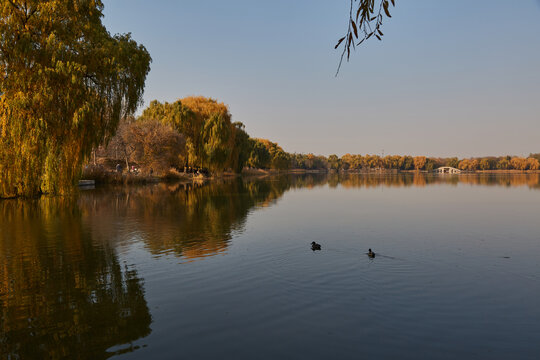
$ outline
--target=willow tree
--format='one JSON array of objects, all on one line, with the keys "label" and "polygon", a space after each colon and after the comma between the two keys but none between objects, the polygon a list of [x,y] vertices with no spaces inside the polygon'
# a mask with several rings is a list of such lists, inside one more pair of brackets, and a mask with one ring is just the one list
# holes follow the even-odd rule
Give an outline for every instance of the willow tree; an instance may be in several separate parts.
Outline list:
[{"label": "willow tree", "polygon": [[216,170],[219,168],[223,169],[231,165],[230,151],[225,151],[227,155],[224,161],[222,147],[227,146],[231,149],[234,145],[234,130],[232,129],[231,116],[227,105],[214,99],[201,96],[191,96],[179,100],[183,106],[189,109],[191,113],[191,117],[187,117],[188,121],[183,125],[184,129],[187,125],[194,133],[192,144],[188,144],[188,152],[193,164],[198,164],[204,166],[211,165]]},{"label": "willow tree", "polygon": [[263,142],[259,139],[250,139],[251,145],[251,151],[250,156],[247,162],[248,166],[255,168],[263,169],[271,167],[271,157],[270,153],[268,149]]},{"label": "willow tree", "polygon": [[214,114],[206,121],[203,129],[202,136],[203,151],[201,153],[201,162],[203,166],[208,168],[214,172],[219,172],[225,169],[231,156],[234,142],[230,143],[234,136],[230,122],[227,123],[226,119],[220,114]]},{"label": "willow tree", "polygon": [[247,163],[251,153],[252,149],[252,143],[248,134],[245,130],[244,124],[240,122],[233,122],[234,138],[234,146],[232,150],[231,156],[232,162],[231,166],[233,170],[237,173],[241,173],[244,167]]},{"label": "willow tree", "polygon": [[[281,148],[278,144],[271,141],[267,139],[253,139],[257,142],[252,148],[253,150],[251,155],[254,161],[250,160],[250,164],[255,164],[260,163],[254,167],[258,167],[271,167],[272,169],[283,170],[290,168],[291,159],[290,155]],[[265,147],[268,154],[268,161],[260,161],[265,159],[265,153],[260,151],[260,146]]]},{"label": "willow tree", "polygon": [[132,40],[130,34],[112,36],[101,23],[103,7],[101,0],[0,0],[0,197],[66,192],[74,185],[79,176],[82,163],[93,148],[113,135],[121,117],[134,112],[140,103],[151,59],[146,49]]},{"label": "willow tree", "polygon": [[155,100],[151,102],[149,107],[144,110],[139,120],[155,119],[174,126],[185,138],[190,166],[209,166],[216,171],[231,167],[236,163],[233,157],[237,152],[232,151],[235,144],[236,129],[231,120],[231,115],[226,105],[214,99],[201,96],[191,96],[178,100],[173,103],[161,103]]},{"label": "willow tree", "polygon": [[423,169],[426,163],[426,157],[424,156],[417,156],[413,158],[414,164],[414,166],[417,171]]}]

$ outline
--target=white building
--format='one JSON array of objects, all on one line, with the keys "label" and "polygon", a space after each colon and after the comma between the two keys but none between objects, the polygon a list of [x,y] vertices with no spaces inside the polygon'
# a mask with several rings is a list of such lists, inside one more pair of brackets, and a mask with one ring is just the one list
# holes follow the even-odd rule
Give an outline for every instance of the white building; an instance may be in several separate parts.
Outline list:
[{"label": "white building", "polygon": [[436,171],[434,172],[439,173],[456,174],[462,173],[461,172],[461,170],[456,168],[450,167],[440,167],[434,170]]}]

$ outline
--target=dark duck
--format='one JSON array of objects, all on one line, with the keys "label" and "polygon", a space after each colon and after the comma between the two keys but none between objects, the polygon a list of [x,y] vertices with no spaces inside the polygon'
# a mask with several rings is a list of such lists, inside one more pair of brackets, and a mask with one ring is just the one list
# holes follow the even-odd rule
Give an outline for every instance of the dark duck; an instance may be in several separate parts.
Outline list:
[{"label": "dark duck", "polygon": [[321,250],[321,245],[315,242],[312,242],[311,244],[311,248],[313,251],[317,250]]},{"label": "dark duck", "polygon": [[375,257],[375,253],[370,249],[369,248],[367,255],[369,256],[367,257],[373,258]]}]

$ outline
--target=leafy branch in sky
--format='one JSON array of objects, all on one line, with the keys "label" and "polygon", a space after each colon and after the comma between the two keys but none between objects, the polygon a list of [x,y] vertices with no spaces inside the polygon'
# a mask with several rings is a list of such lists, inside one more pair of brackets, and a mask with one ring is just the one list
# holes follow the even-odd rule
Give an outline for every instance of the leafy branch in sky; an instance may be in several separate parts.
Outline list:
[{"label": "leafy branch in sky", "polygon": [[381,30],[384,16],[390,18],[391,16],[389,9],[390,3],[395,7],[395,0],[361,0],[350,0],[350,4],[349,19],[345,36],[341,37],[335,46],[335,50],[343,44],[343,48],[336,75],[339,73],[345,54],[347,54],[347,62],[350,58],[351,48],[354,49],[373,36],[382,41],[383,32]]}]

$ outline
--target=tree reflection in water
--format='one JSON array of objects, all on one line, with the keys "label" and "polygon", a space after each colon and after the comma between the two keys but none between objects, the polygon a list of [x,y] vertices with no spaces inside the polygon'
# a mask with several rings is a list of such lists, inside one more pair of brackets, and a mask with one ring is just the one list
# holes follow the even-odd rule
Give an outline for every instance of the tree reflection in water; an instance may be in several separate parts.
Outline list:
[{"label": "tree reflection in water", "polygon": [[476,186],[524,186],[539,190],[540,174],[484,175],[464,174],[451,176],[416,173],[398,174],[334,174],[279,176],[265,178],[237,179],[222,182],[178,184],[158,184],[149,186],[106,188],[81,193],[76,199],[43,197],[37,200],[0,200],[0,358],[107,358],[114,354],[111,348],[121,348],[120,352],[133,350],[131,343],[150,334],[151,315],[145,297],[143,282],[135,269],[122,266],[118,249],[125,244],[141,244],[153,255],[172,254],[188,261],[225,252],[236,232],[242,231],[249,214],[254,208],[269,206],[274,203],[289,189],[323,186],[351,188],[429,186],[437,184]]},{"label": "tree reflection in water", "polygon": [[453,185],[500,186],[516,187],[519,186],[526,186],[530,188],[540,188],[540,174],[536,173],[510,173],[506,174],[488,173],[481,173],[461,174],[457,175],[420,173],[410,172],[410,173],[382,174],[373,173],[360,175],[354,174],[334,174],[329,177],[335,177],[334,182],[347,188],[372,187],[386,186],[384,187],[405,187],[410,186],[421,187],[440,184]]},{"label": "tree reflection in water", "polygon": [[[154,254],[172,253],[187,260],[214,255],[225,251],[235,231],[242,231],[249,212],[255,207],[262,207],[270,205],[282,196],[294,184],[287,176],[275,178],[271,181],[260,179],[245,181],[241,179],[221,182],[178,184],[158,184],[153,186],[107,189],[98,192],[81,194],[80,203],[90,227],[95,231],[121,241],[130,241],[130,238],[142,239],[148,251]],[[128,225],[119,227],[107,219],[121,218],[120,223]],[[308,185],[314,182],[312,178],[304,184]]]},{"label": "tree reflection in water", "polygon": [[111,346],[130,343],[150,333],[151,316],[144,295],[143,284],[136,271],[122,266],[113,248],[107,243],[97,244],[92,237],[92,230],[83,225],[82,214],[76,202],[66,198],[44,198],[37,200],[8,200],[0,203],[0,299],[1,319],[0,352],[1,358],[28,359],[90,358],[97,359],[109,357],[114,354],[107,351]]},{"label": "tree reflection in water", "polygon": [[[253,208],[269,206],[276,201],[288,190],[294,188],[309,188],[321,186],[353,188],[414,186],[420,187],[438,184],[496,186],[528,186],[532,188],[539,188],[539,174],[499,175],[463,175],[447,176],[419,173],[391,174],[378,173],[358,175],[359,174],[332,174],[284,175],[264,178],[238,179],[205,183],[173,184],[159,184],[151,186],[109,188],[81,194],[80,205],[85,215],[84,219],[95,234],[100,233],[99,238],[109,238],[127,242],[142,239],[148,251],[156,255],[171,253],[188,260],[214,255],[225,251],[235,231],[241,231],[249,213]],[[127,226],[119,226],[109,219],[120,218],[120,223]]]}]

